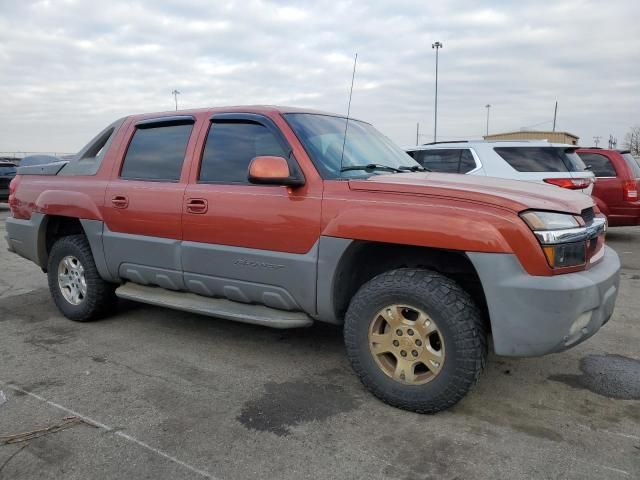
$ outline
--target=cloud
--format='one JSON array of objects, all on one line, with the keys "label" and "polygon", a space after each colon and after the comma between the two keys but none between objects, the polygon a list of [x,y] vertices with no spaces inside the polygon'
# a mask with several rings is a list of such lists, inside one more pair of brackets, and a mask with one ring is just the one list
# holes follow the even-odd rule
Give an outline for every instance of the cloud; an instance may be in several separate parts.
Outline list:
[{"label": "cloud", "polygon": [[591,136],[614,134],[621,140],[628,126],[639,123],[640,36],[637,26],[640,4],[633,0],[607,2],[563,0],[556,2],[474,2],[470,0],[435,2],[400,0],[393,2],[340,1],[230,1],[190,0],[120,1],[0,0],[0,85],[4,86],[0,102],[0,151],[75,151],[113,119],[132,113],[167,110],[173,107],[172,89],[178,88],[181,108],[262,103],[294,105],[345,113],[354,55],[358,51],[358,63],[351,114],[371,122],[401,145],[415,142],[416,123],[420,121],[424,141],[430,140],[433,126],[434,52],[430,45],[437,40],[445,43],[439,58],[439,139],[479,137],[485,129],[485,104],[491,103],[491,131],[510,130],[543,122],[541,128],[550,128],[555,99],[559,101],[558,127],[580,135],[584,144],[591,144]]}]

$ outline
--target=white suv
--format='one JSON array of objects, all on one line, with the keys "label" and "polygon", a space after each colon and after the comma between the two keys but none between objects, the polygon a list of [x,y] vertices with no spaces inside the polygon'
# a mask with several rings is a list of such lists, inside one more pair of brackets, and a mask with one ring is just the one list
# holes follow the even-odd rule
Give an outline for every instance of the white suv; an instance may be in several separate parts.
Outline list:
[{"label": "white suv", "polygon": [[544,141],[465,141],[463,142],[445,142],[428,144],[405,148],[408,154],[424,167],[434,172],[472,174],[551,184],[585,193],[591,194],[595,180],[594,174],[587,168],[575,151],[579,147],[563,144],[555,144]]}]

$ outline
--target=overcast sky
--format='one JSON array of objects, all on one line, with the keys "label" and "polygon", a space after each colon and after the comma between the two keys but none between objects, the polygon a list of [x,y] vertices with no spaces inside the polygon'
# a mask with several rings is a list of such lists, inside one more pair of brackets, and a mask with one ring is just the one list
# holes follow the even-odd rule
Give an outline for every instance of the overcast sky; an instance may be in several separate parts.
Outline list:
[{"label": "overcast sky", "polygon": [[550,130],[555,100],[559,100],[558,128],[580,135],[582,145],[591,144],[593,135],[623,137],[629,126],[640,124],[640,4],[639,0],[601,1],[439,1],[289,1],[157,0],[140,2],[60,0],[0,0],[0,152],[17,150],[74,152],[113,119],[129,114],[174,109],[172,89],[179,89],[179,108],[247,104],[278,104],[317,108],[345,114],[354,53],[359,53],[351,115],[371,122],[399,144],[415,144],[416,123],[420,121],[423,142],[432,141],[435,56],[431,43],[441,40],[439,83],[439,139],[477,138],[485,132],[486,104],[491,103],[490,131],[495,132],[536,125]]}]

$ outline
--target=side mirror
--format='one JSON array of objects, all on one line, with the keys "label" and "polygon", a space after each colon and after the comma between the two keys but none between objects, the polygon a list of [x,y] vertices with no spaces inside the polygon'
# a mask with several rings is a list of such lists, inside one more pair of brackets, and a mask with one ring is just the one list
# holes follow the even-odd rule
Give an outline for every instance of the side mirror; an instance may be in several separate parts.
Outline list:
[{"label": "side mirror", "polygon": [[250,183],[268,185],[302,186],[305,182],[301,174],[292,172],[286,159],[282,157],[274,156],[258,156],[253,159],[249,166],[248,178]]}]

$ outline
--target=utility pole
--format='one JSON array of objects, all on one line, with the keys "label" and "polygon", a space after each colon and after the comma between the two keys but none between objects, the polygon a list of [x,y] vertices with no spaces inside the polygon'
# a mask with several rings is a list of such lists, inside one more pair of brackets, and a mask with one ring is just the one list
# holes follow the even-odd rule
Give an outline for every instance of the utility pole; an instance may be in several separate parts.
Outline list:
[{"label": "utility pole", "polygon": [[420,125],[418,121],[416,131],[416,145],[419,145],[419,138],[420,134],[419,131]]},{"label": "utility pole", "polygon": [[174,94],[175,104],[175,109],[177,112],[178,108],[178,104],[177,95],[178,95],[182,92],[180,92],[176,89],[175,89],[171,92],[173,96]]},{"label": "utility pole", "polygon": [[601,138],[601,136],[594,136],[593,138],[595,147],[597,148],[600,140]]},{"label": "utility pole", "polygon": [[554,111],[553,126],[553,132],[557,131],[556,130],[556,123],[557,113],[558,103],[556,99]]},{"label": "utility pole", "polygon": [[437,117],[438,95],[438,57],[439,49],[443,47],[443,43],[437,41],[432,44],[432,49],[436,49],[436,67],[435,74],[436,72],[435,79],[435,97],[434,120],[434,136],[433,141],[436,142],[437,140]]},{"label": "utility pole", "polygon": [[491,106],[492,105],[488,104],[484,106],[487,110],[486,121],[486,136],[490,135],[489,134],[489,122],[490,110]]}]

